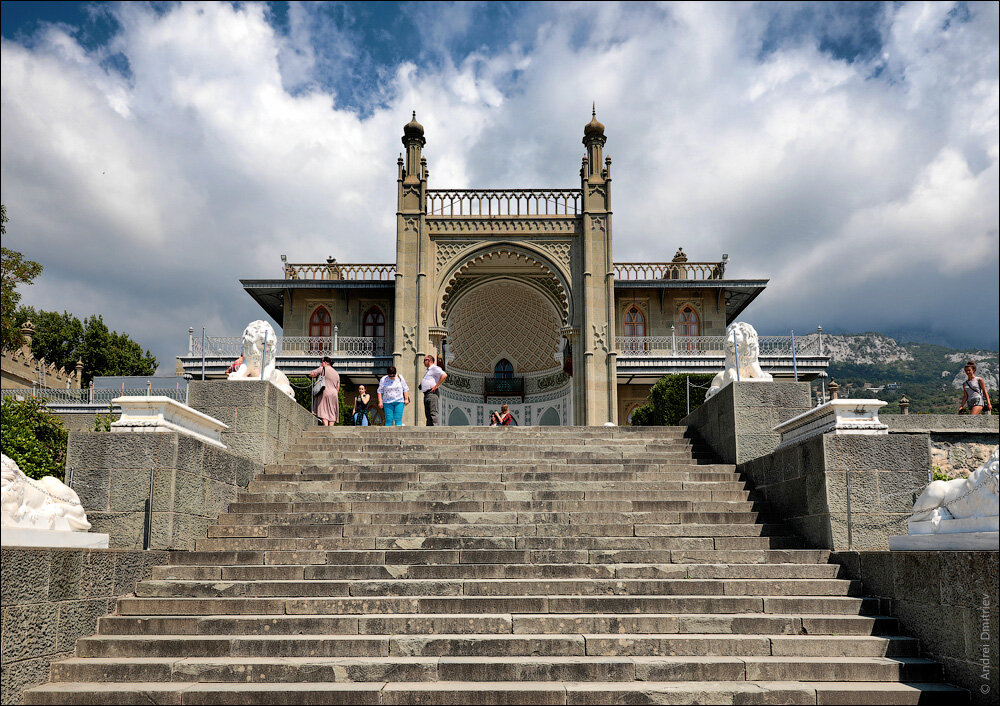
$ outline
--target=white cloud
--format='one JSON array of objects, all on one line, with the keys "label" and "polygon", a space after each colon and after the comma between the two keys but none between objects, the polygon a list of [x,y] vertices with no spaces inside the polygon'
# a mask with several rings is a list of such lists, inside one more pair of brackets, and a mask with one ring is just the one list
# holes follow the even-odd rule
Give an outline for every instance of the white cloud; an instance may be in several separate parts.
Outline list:
[{"label": "white cloud", "polygon": [[[117,7],[122,30],[106,48],[86,51],[65,31],[49,27],[27,47],[5,40],[2,49],[2,178],[10,244],[46,265],[46,271],[24,297],[28,303],[87,315],[96,311],[152,348],[169,370],[190,325],[232,335],[261,310],[239,289],[239,277],[278,276],[282,252],[293,261],[390,261],[394,259],[395,163],[402,125],[414,108],[426,129],[432,186],[574,186],[583,150],[580,139],[593,99],[609,135],[607,151],[614,159],[615,258],[662,260],[682,244],[694,260],[731,253],[734,276],[771,276],[772,284],[747,316],[769,332],[815,325],[851,330],[925,325],[961,340],[973,329],[980,345],[996,342],[996,330],[976,323],[997,318],[998,65],[996,4],[969,5],[970,19],[943,4],[886,6],[883,52],[852,62],[829,55],[810,31],[763,51],[769,8],[743,5],[567,5],[522,8],[535,28],[507,46],[450,56],[448,34],[477,25],[470,12],[451,13],[426,35],[429,53],[381,70],[380,103],[361,113],[342,104],[315,73],[335,59],[349,72],[365,53],[344,23],[319,17],[309,4],[289,8],[289,33],[276,34],[263,6],[182,3],[157,12],[139,4]],[[124,78],[101,63],[113,51],[127,57],[131,74]],[[964,315],[960,293],[973,282],[983,304]],[[435,23],[433,11],[420,11],[420,22]]]}]

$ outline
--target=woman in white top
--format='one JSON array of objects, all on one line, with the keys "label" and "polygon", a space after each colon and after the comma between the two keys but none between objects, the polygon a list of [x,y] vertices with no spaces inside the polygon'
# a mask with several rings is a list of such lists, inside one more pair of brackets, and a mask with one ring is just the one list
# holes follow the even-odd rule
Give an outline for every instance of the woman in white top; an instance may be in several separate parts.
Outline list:
[{"label": "woman in white top", "polygon": [[387,375],[381,378],[377,391],[379,407],[384,410],[386,426],[402,426],[402,417],[404,406],[410,403],[409,388],[402,376],[397,374],[396,366],[388,366]]}]

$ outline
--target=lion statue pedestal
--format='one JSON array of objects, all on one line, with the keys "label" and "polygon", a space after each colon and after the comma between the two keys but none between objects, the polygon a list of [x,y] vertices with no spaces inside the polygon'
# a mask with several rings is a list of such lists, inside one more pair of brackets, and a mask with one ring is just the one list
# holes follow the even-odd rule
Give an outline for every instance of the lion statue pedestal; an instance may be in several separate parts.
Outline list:
[{"label": "lion statue pedestal", "polygon": [[53,476],[47,476],[39,480],[28,478],[19,468],[16,462],[2,454],[2,491],[0,495],[0,522],[3,546],[105,548],[109,547],[109,534],[87,532],[91,525],[76,493]]},{"label": "lion statue pedestal", "polygon": [[909,535],[890,537],[890,550],[988,550],[997,551],[1000,547],[1000,482],[997,477],[1000,463],[1000,449],[996,449],[986,463],[967,477],[946,481],[935,481],[929,484],[914,504],[913,514],[908,523]]},{"label": "lion statue pedestal", "polygon": [[238,369],[227,376],[229,380],[268,380],[290,398],[294,400],[295,396],[286,375],[276,368],[276,357],[277,337],[270,324],[262,320],[255,320],[247,326],[243,334],[242,362]]},{"label": "lion statue pedestal", "polygon": [[725,369],[714,377],[710,388],[706,394],[706,400],[712,397],[728,384],[737,381],[755,381],[768,382],[773,381],[773,377],[761,369],[759,361],[759,341],[757,332],[752,325],[742,322],[734,322],[727,327],[724,347],[725,357]]}]

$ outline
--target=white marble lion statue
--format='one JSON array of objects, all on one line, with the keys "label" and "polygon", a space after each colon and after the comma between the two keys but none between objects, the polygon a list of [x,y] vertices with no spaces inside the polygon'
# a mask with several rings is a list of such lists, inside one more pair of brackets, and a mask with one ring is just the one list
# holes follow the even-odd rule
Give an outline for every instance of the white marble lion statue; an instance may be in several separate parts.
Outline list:
[{"label": "white marble lion statue", "polygon": [[1000,446],[981,467],[967,477],[946,481],[933,481],[925,489],[915,503],[910,523],[927,522],[939,525],[941,521],[993,517],[1000,515],[1000,501],[998,473],[1000,462]]},{"label": "white marble lion statue", "polygon": [[243,334],[242,362],[236,370],[228,375],[228,380],[255,379],[268,380],[289,397],[294,399],[294,393],[285,374],[276,368],[276,352],[277,337],[270,324],[262,320],[255,320],[247,326]]},{"label": "white marble lion statue", "polygon": [[48,475],[40,480],[29,479],[19,468],[16,462],[2,454],[2,491],[0,495],[0,523],[3,527],[65,531],[88,531],[91,526],[76,492],[54,477]]},{"label": "white marble lion statue", "polygon": [[725,369],[714,377],[710,388],[706,394],[706,399],[712,397],[728,384],[737,380],[737,356],[739,365],[739,380],[772,381],[773,377],[761,369],[759,362],[759,347],[758,334],[752,325],[744,322],[734,322],[727,327],[724,349],[725,353]]}]

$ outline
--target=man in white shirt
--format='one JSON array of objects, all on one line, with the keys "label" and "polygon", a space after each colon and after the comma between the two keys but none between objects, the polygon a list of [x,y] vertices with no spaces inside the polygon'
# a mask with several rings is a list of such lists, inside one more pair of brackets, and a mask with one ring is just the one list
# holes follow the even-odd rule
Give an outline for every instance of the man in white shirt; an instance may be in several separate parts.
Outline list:
[{"label": "man in white shirt", "polygon": [[429,354],[424,357],[425,374],[420,383],[420,389],[424,396],[424,406],[427,426],[439,426],[439,388],[448,375],[435,362],[435,356]]}]

